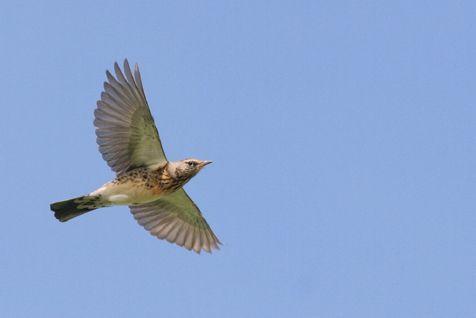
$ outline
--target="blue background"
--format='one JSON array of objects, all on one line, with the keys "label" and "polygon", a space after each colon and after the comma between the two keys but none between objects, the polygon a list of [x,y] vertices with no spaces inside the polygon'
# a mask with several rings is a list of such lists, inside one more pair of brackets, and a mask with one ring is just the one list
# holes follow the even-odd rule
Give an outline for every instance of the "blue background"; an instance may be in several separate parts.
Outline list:
[{"label": "blue background", "polygon": [[[0,315],[4,317],[448,317],[476,317],[476,216],[475,212],[476,158],[475,91],[476,57],[475,1],[44,1],[0,2],[1,75],[0,80],[0,161],[2,206],[0,228]],[[186,186],[224,245],[219,253],[197,255],[152,237],[137,225],[125,207],[103,209],[61,225],[51,214],[48,203],[90,192],[114,176],[98,154],[92,122],[94,109],[105,78],[104,70],[126,57],[140,65],[147,95],[169,158],[175,160],[191,156],[215,161]]]}]

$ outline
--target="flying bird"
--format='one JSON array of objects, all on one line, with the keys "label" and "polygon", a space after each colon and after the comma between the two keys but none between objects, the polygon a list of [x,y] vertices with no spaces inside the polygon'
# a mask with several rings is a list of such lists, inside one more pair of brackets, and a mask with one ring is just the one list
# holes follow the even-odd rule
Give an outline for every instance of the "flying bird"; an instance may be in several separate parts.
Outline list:
[{"label": "flying bird", "polygon": [[126,58],[122,71],[116,62],[114,66],[115,77],[106,70],[107,80],[104,84],[104,90],[94,112],[97,143],[103,158],[116,174],[116,178],[89,194],[68,200],[52,203],[50,207],[57,219],[62,222],[99,208],[121,205],[127,205],[136,221],[153,235],[198,253],[202,250],[210,252],[214,249],[219,249],[220,242],[206,221],[201,212],[182,187],[203,168],[211,162],[192,158],[176,161],[168,161],[161,144],[160,138],[147,102],[138,66],[136,63],[133,74]]}]

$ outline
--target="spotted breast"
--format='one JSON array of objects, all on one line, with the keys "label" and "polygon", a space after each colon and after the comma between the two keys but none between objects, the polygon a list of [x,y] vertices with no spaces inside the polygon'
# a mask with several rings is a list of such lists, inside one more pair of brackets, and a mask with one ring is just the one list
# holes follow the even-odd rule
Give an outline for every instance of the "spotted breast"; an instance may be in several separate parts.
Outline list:
[{"label": "spotted breast", "polygon": [[184,181],[179,178],[173,178],[168,172],[166,165],[158,168],[151,168],[143,167],[134,169],[118,175],[117,178],[91,193],[92,196],[100,196],[102,200],[105,204],[124,205],[133,205],[142,204],[154,201],[164,195],[172,193],[183,185]]}]

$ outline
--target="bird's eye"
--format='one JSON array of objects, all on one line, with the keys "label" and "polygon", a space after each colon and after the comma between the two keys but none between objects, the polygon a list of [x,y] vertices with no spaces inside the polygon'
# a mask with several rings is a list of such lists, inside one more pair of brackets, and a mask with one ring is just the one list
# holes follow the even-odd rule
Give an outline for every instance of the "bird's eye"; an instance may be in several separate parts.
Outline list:
[{"label": "bird's eye", "polygon": [[188,164],[191,168],[192,167],[196,166],[196,162],[190,161],[189,160]]}]

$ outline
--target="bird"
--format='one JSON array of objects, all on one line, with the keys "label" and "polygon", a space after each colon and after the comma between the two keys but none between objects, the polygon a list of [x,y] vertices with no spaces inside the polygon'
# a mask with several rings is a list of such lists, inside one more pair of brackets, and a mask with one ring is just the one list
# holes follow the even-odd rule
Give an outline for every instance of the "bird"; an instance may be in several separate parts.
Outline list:
[{"label": "bird", "polygon": [[67,200],[50,204],[50,208],[59,221],[66,222],[76,217],[99,208],[127,205],[136,221],[154,236],[198,253],[203,250],[209,253],[219,249],[220,241],[214,233],[197,206],[182,187],[212,161],[190,158],[177,161],[170,161],[166,158],[157,129],[146,98],[138,65],[136,64],[132,73],[128,60],[124,59],[123,72],[116,61],[114,65],[115,76],[106,70],[106,80],[94,113],[94,122],[97,144],[102,157],[116,175],[114,179],[88,194]]}]

